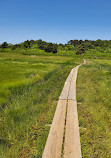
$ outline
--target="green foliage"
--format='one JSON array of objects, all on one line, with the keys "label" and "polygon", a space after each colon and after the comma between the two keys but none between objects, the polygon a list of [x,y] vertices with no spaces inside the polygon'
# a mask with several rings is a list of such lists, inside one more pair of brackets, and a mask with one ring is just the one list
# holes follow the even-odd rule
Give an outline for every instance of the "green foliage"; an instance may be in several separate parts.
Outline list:
[{"label": "green foliage", "polygon": [[12,50],[19,48],[21,48],[21,45],[19,44],[15,44],[14,46],[13,44]]},{"label": "green foliage", "polygon": [[57,44],[49,43],[46,42],[41,40],[41,39],[37,41],[38,47],[39,49],[44,50],[44,51],[50,53],[48,52],[57,53]]},{"label": "green foliage", "polygon": [[3,48],[7,48],[8,47],[8,43],[7,42],[3,42],[0,47]]},{"label": "green foliage", "polygon": [[102,49],[101,47],[98,47],[94,49],[87,50],[84,55],[84,58],[91,59],[111,59],[111,49],[110,48],[106,48]]},{"label": "green foliage", "polygon": [[41,39],[37,41],[38,48],[42,50],[45,50],[45,48],[47,44],[44,40],[43,42]]},{"label": "green foliage", "polygon": [[45,52],[50,52],[57,53],[57,45],[56,44],[48,43],[45,47]]},{"label": "green foliage", "polygon": [[94,45],[91,43],[87,42],[87,44],[85,41],[84,46],[85,50],[92,49],[94,49]]},{"label": "green foliage", "polygon": [[85,48],[84,44],[82,44],[78,46],[76,54],[80,55],[85,53]]},{"label": "green foliage", "polygon": [[79,116],[78,114],[79,119],[80,135],[81,139],[82,155],[83,158],[88,158],[86,157],[94,158],[98,157],[103,158],[110,158],[111,156],[111,105],[111,101],[110,97],[111,91],[111,61],[109,60],[87,60],[87,64],[81,67],[80,66],[77,82],[77,92],[78,110]]},{"label": "green foliage", "polygon": [[[55,56],[59,55],[64,56],[71,56],[75,57],[75,54],[81,56],[79,55],[84,56],[92,58],[103,58],[104,55],[105,59],[108,55],[109,57],[111,53],[111,40],[107,41],[108,40],[104,40],[104,41],[99,39],[95,41],[87,40],[71,40],[66,43],[68,44],[59,44],[51,43],[44,41],[43,41],[40,39],[35,41],[33,40],[28,40],[18,44],[13,45],[11,44],[7,44],[5,41],[0,47],[0,52],[4,52],[15,53],[30,55],[45,55],[49,56],[54,54]],[[91,53],[94,52],[94,54]]]},{"label": "green foliage", "polygon": [[28,40],[24,42],[23,45],[25,48],[30,48],[31,46],[31,42]]}]

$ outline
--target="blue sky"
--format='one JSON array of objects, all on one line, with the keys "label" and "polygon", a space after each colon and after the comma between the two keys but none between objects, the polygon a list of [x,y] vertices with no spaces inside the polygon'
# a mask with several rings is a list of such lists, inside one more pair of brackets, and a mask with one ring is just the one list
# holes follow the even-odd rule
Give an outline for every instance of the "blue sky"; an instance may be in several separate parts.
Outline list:
[{"label": "blue sky", "polygon": [[111,39],[111,0],[0,0],[0,43],[6,41],[9,43],[18,43],[23,41],[32,39],[36,40],[41,39],[50,42],[61,43],[65,43],[69,40],[74,39],[85,39],[94,40],[98,39],[109,40]]}]

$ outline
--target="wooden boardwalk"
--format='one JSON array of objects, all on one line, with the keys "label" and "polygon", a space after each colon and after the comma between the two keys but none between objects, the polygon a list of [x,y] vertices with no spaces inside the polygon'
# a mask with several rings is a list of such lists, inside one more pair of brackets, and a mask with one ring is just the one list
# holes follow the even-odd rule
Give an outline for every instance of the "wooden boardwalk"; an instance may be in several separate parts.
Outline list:
[{"label": "wooden boardwalk", "polygon": [[[42,157],[43,158],[62,158],[60,157],[67,158],[82,158],[81,149],[80,138],[78,120],[77,106],[76,97],[76,81],[78,70],[78,68],[82,65],[78,65],[78,66],[72,69],[64,85],[63,89],[59,98],[58,104],[56,110],[52,123],[49,134],[47,140]],[[86,63],[84,60],[84,64]]]}]

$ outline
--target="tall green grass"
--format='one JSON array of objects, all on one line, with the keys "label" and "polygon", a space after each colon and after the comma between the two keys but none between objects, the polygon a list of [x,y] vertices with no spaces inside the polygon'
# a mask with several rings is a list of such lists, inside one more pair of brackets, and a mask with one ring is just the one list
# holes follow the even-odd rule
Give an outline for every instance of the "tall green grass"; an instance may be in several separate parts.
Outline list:
[{"label": "tall green grass", "polygon": [[61,64],[69,59],[67,57],[65,58],[63,57],[61,61],[61,57],[54,57],[56,58],[49,56],[51,57],[43,56],[45,57],[40,56],[36,57],[37,56],[25,56],[17,54],[12,54],[0,53],[0,88],[1,86],[0,93],[0,104],[3,104],[9,96],[10,94],[10,90],[9,92],[10,87],[16,87],[22,84],[22,85],[26,84],[30,84],[34,82],[36,82],[42,79],[48,72],[52,71],[58,67],[59,65],[57,64]]},{"label": "tall green grass", "polygon": [[77,99],[78,103],[79,121],[80,131],[82,150],[82,154],[83,158],[110,158],[111,156],[111,95],[111,61],[109,60],[87,60],[87,64],[81,67],[79,70],[78,78],[77,83]]},{"label": "tall green grass", "polygon": [[9,89],[11,88],[9,87],[16,87],[23,84],[30,84],[43,78],[45,74],[49,73],[48,72],[53,70],[56,69],[56,65],[55,65],[51,63],[41,63],[35,60],[34,60],[27,58],[23,58],[25,59],[14,57],[15,58],[8,57],[4,57],[6,58],[0,58],[0,88],[1,86],[0,93],[0,104],[4,104],[2,103],[6,101],[7,97],[9,97],[10,93]]},{"label": "tall green grass", "polygon": [[59,96],[63,87],[64,82],[70,71],[70,70],[83,60],[75,58],[69,57],[62,57],[58,56],[56,57],[52,56],[46,57],[48,56],[26,56],[15,54],[6,54],[0,53],[0,59],[2,62],[5,71],[2,72],[3,75],[5,75],[5,80],[2,80],[3,76],[0,77],[2,84],[1,86],[7,84],[6,89],[11,94],[7,95],[4,90],[6,97],[5,107],[1,103],[0,114],[0,158],[13,158],[17,157],[24,158],[28,157],[32,158],[37,157],[35,158],[40,158],[42,154],[45,144],[56,107]]}]

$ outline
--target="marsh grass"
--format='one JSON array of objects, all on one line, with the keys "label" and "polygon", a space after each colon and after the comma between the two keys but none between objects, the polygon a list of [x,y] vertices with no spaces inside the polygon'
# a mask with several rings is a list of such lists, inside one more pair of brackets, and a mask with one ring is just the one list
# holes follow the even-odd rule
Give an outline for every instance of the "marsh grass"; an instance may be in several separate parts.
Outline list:
[{"label": "marsh grass", "polygon": [[46,57],[38,56],[40,57],[30,56],[25,56],[17,54],[12,54],[0,53],[0,91],[0,104],[3,104],[9,96],[10,94],[9,88],[12,87],[16,87],[20,85],[29,84],[36,82],[42,79],[48,72],[52,71],[57,68],[57,67],[63,63],[68,62],[66,61],[72,58],[64,58],[63,56],[62,61],[60,57]]},{"label": "marsh grass", "polygon": [[[71,57],[62,57],[56,56],[58,57],[36,56],[26,56],[15,54],[6,54],[0,53],[0,57],[2,70],[2,74],[0,78],[2,83],[1,86],[5,87],[3,92],[6,97],[4,98],[5,102],[5,106],[4,107],[1,101],[0,116],[0,158],[13,158],[17,157],[24,158],[28,157],[32,158],[37,157],[35,158],[40,158],[42,154],[48,134],[53,118],[59,96],[63,87],[64,82],[70,71],[76,65],[82,61],[81,59],[75,59]],[[7,96],[6,89],[9,93]]]},{"label": "marsh grass", "polygon": [[110,158],[111,156],[111,95],[111,61],[109,60],[87,60],[87,65],[82,66],[79,70],[78,78],[77,83],[77,99],[78,103],[79,121],[80,131],[82,150],[82,154],[83,158]]}]

